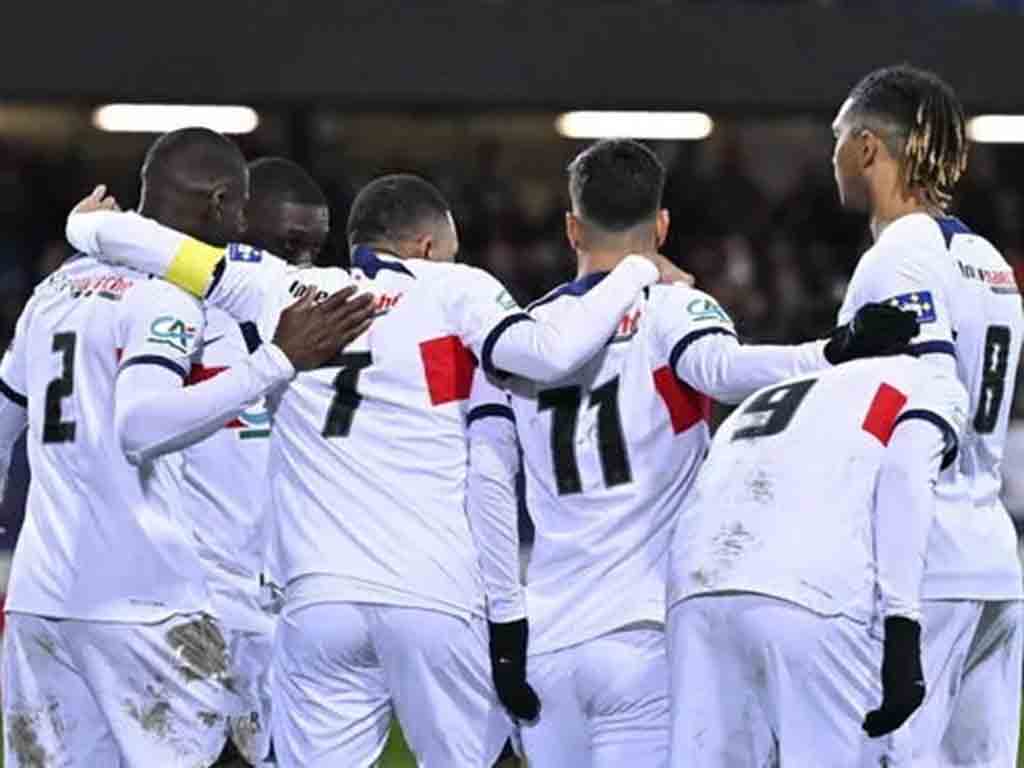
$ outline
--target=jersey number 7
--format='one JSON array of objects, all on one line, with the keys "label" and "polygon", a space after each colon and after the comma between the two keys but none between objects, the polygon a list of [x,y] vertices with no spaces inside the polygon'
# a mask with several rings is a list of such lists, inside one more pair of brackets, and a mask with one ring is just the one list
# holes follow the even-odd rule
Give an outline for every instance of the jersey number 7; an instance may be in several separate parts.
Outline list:
[{"label": "jersey number 7", "polygon": [[362,401],[362,397],[357,390],[359,378],[362,370],[373,364],[371,351],[342,353],[337,359],[342,368],[333,381],[335,393],[322,432],[323,437],[328,438],[347,437],[350,433],[355,413]]}]

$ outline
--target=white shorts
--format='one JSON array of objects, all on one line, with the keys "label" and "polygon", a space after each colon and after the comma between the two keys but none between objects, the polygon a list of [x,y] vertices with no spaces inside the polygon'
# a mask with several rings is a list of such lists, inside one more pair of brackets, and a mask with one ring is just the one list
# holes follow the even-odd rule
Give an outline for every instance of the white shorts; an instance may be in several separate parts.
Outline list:
[{"label": "white shorts", "polygon": [[385,747],[393,712],[420,767],[492,768],[511,732],[511,722],[497,700],[491,681],[484,620],[467,621],[438,611],[371,604],[323,603],[283,610],[274,642],[272,684],[274,703],[273,738],[278,764],[284,768],[368,768],[374,765]]},{"label": "white shorts", "polygon": [[46,619],[28,614],[8,613],[4,639],[3,682],[4,751],[6,768],[36,768],[43,766],[134,768],[192,768],[213,763],[225,743],[224,713],[228,706],[230,681],[224,639],[214,619],[204,615],[177,616],[160,623],[148,625]]},{"label": "white shorts", "polygon": [[271,697],[270,674],[273,639],[272,634],[234,630],[227,632],[231,676],[235,695],[233,709],[229,710],[229,731],[231,739],[240,754],[252,765],[260,765],[270,754],[271,728]]},{"label": "white shorts", "polygon": [[1022,651],[1024,647],[1024,606],[1018,601],[989,602],[937,600],[924,602],[924,656],[927,697],[921,709],[909,722],[914,741],[914,765],[923,768],[1002,768],[1015,766],[1019,740],[1022,678]]},{"label": "white shorts", "polygon": [[862,730],[863,716],[881,702],[882,643],[870,635],[867,627],[844,617],[823,617],[795,604],[761,595],[732,593],[691,597],[670,608],[668,628],[672,702],[671,765],[692,768],[728,768],[773,765],[804,767],[859,768],[908,765],[911,741],[905,730],[879,739],[869,739]]},{"label": "white shorts", "polygon": [[663,627],[640,626],[617,631],[565,649],[531,656],[528,663],[528,680],[542,701],[538,721],[520,726],[522,745],[531,768],[562,768],[567,765],[588,768],[657,768],[668,765],[668,670],[665,649],[665,633]]}]

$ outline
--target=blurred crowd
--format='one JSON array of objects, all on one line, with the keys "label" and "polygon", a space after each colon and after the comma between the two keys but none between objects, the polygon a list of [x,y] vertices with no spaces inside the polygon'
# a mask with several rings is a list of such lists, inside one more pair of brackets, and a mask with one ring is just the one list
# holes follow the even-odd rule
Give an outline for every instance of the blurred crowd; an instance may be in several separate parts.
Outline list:
[{"label": "blurred crowd", "polygon": [[[713,166],[694,162],[693,154],[681,153],[667,157],[670,173],[665,202],[672,215],[672,231],[665,252],[697,276],[700,287],[715,296],[732,314],[745,341],[796,342],[822,336],[832,327],[836,310],[859,255],[870,243],[864,218],[841,210],[827,162],[811,164],[786,190],[767,190],[750,172],[739,147],[727,147]],[[574,275],[574,262],[564,237],[564,192],[558,188],[539,190],[503,172],[485,151],[471,172],[424,169],[442,188],[452,202],[462,240],[461,258],[495,273],[524,304]],[[95,169],[86,170],[73,153],[63,157],[0,146],[0,345],[6,345],[22,306],[34,284],[59,265],[69,252],[61,234],[66,213],[79,196],[89,191]],[[958,198],[955,211],[968,225],[996,242],[1018,272],[1018,282],[1024,286],[1024,197],[1014,180],[1019,159],[976,152]],[[332,202],[333,238],[322,260],[345,263],[344,222],[353,191],[365,178],[354,172],[350,178],[320,178]],[[1010,446],[1017,456],[1011,465],[1024,468],[1024,396],[1017,396],[1017,418]],[[1007,487],[1024,516],[1024,482],[1019,489],[1011,479]]]}]

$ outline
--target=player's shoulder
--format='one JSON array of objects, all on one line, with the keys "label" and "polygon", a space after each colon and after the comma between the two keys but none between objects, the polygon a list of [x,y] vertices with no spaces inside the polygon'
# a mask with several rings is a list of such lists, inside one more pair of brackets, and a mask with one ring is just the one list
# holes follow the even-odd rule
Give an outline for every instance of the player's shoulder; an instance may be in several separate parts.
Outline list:
[{"label": "player's shoulder", "polygon": [[182,289],[163,280],[136,274],[123,295],[125,311],[144,314],[172,307],[195,312],[202,312],[202,302]]},{"label": "player's shoulder", "polygon": [[968,239],[978,247],[993,248],[989,242],[975,233],[960,220],[949,216],[934,216],[923,213],[914,213],[901,217],[887,226],[862,260],[865,266],[879,266],[888,269],[901,265],[933,270],[954,268],[954,260],[948,255],[955,238],[959,242]]},{"label": "player's shoulder", "polygon": [[708,325],[723,325],[732,326],[733,322],[726,311],[713,296],[701,290],[683,283],[653,285],[645,289],[649,311],[655,318],[665,318],[671,320],[674,326],[678,326],[680,321],[696,329]]}]

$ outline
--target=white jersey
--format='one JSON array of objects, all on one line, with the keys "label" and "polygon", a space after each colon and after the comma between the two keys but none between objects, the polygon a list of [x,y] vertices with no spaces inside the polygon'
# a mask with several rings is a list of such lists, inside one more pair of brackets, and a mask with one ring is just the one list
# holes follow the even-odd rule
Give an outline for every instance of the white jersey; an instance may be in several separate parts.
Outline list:
[{"label": "white jersey", "polygon": [[[270,486],[267,476],[271,422],[265,399],[252,403],[215,434],[183,450],[184,504],[194,522],[200,556],[205,567],[214,603],[214,614],[229,628],[250,631],[268,631],[271,621],[261,606],[260,581],[263,570],[267,539],[266,497]],[[199,359],[192,368],[188,382],[195,384],[213,377],[240,363],[261,344],[255,324],[240,324],[222,311],[212,308],[207,311],[207,324]]]},{"label": "white jersey", "polygon": [[1024,596],[1014,528],[999,499],[1003,453],[1024,330],[1021,298],[1010,266],[988,241],[972,232],[959,220],[911,213],[886,226],[875,245],[864,254],[854,272],[838,322],[850,321],[858,308],[869,302],[886,302],[917,312],[922,331],[915,346],[918,353],[929,353],[925,359],[954,370],[970,395],[970,415],[955,474],[944,475],[939,488],[940,507],[932,533],[924,592],[929,599],[1010,599]]},{"label": "white jersey", "polygon": [[[626,314],[616,334],[599,354],[568,378],[547,386],[513,379],[508,386],[523,455],[527,508],[537,530],[527,573],[527,607],[531,624],[530,653],[543,653],[571,646],[635,622],[664,622],[665,563],[672,524],[709,445],[710,399],[681,381],[673,370],[678,358],[693,341],[712,334],[735,335],[730,319],[709,296],[688,287],[657,285],[645,290]],[[531,314],[540,317],[600,283],[606,273],[594,273],[562,286],[530,307]]]},{"label": "white jersey", "polygon": [[[753,394],[718,428],[707,460],[679,517],[673,540],[668,590],[669,606],[692,595],[734,591],[759,593],[791,601],[823,615],[844,615],[865,623],[876,615],[875,515],[900,515],[907,510],[886,508],[887,499],[876,495],[885,449],[896,426],[905,419],[923,419],[941,428],[950,463],[966,416],[966,394],[952,376],[906,356],[853,362],[815,375],[790,380]],[[921,555],[923,559],[925,532],[921,531]]]},{"label": "white jersey", "polygon": [[[271,458],[273,518],[268,566],[275,579],[288,586],[297,601],[338,600],[411,606],[467,615],[484,613],[482,582],[465,507],[467,448],[465,424],[475,361],[466,342],[481,319],[457,306],[460,298],[473,293],[492,311],[504,312],[496,302],[503,289],[483,272],[466,267],[417,260],[401,261],[365,251],[354,265],[355,280],[376,295],[378,314],[369,332],[322,369],[299,375],[281,397],[273,398],[274,424]],[[342,270],[309,269],[291,273],[268,298],[260,327],[265,337],[271,335],[281,309],[306,285],[333,294],[354,279]],[[300,581],[308,576],[328,576],[329,580]]]},{"label": "white jersey", "polygon": [[182,513],[180,457],[170,457],[137,467],[127,463],[114,428],[115,382],[119,369],[139,362],[164,366],[185,377],[204,321],[199,303],[176,288],[123,268],[111,267],[88,257],[75,257],[38,286],[19,320],[16,338],[3,361],[0,375],[6,388],[28,399],[28,454],[32,474],[25,519],[14,557],[6,609],[51,617],[101,621],[154,622],[178,612],[208,611],[209,601],[188,518]]}]

